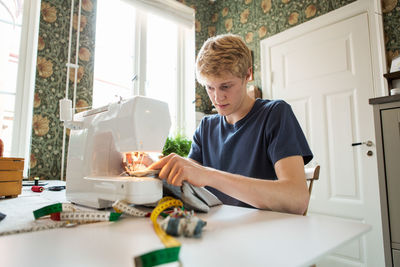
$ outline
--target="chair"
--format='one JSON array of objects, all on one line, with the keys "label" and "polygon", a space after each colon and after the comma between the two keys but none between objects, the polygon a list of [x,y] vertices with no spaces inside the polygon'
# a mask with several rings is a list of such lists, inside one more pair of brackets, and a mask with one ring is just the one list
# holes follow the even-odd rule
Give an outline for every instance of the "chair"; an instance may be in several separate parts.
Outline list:
[{"label": "chair", "polygon": [[[320,167],[318,164],[317,166],[308,168],[305,168],[306,179],[308,183],[309,196],[311,196],[313,185],[314,181],[319,179]],[[308,206],[306,210],[303,214],[303,216],[307,215],[308,208]]]}]

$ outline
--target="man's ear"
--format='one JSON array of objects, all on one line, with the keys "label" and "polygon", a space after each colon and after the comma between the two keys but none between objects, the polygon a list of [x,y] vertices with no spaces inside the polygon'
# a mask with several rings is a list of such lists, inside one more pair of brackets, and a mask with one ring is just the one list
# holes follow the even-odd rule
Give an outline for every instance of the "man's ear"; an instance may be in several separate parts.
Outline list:
[{"label": "man's ear", "polygon": [[252,80],[252,71],[253,73],[252,67],[249,67],[249,68],[246,75],[246,80],[247,82]]}]

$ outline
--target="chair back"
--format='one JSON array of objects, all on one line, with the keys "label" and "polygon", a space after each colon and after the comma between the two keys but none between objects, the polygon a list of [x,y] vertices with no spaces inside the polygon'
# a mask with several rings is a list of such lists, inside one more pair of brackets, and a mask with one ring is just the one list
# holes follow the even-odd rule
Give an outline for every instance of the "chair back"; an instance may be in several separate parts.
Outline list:
[{"label": "chair back", "polygon": [[[305,168],[306,179],[308,183],[309,196],[311,196],[313,185],[314,181],[319,179],[320,167],[320,165],[316,165],[318,166]],[[307,214],[308,208],[307,208],[303,215],[305,216]]]}]

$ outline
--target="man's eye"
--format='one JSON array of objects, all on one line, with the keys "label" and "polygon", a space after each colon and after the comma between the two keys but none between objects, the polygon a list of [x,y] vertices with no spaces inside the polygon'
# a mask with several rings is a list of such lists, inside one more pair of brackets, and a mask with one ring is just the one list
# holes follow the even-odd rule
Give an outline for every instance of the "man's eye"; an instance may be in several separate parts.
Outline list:
[{"label": "man's eye", "polygon": [[224,89],[229,89],[230,87],[230,85],[225,85],[220,87],[222,88],[220,89],[226,90]]},{"label": "man's eye", "polygon": [[207,86],[207,88],[206,86],[207,90],[212,91],[214,89],[211,87]]}]

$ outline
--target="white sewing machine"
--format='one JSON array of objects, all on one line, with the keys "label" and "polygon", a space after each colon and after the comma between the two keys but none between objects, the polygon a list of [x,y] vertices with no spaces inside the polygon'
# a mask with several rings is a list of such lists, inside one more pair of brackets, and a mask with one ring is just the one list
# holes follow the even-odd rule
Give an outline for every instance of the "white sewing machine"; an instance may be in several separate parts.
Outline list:
[{"label": "white sewing machine", "polygon": [[168,135],[171,123],[167,103],[145,97],[137,96],[132,98],[114,103],[107,106],[76,114],[73,121],[65,122],[66,127],[70,129],[66,177],[66,197],[71,202],[95,208],[102,208],[109,207],[115,200],[124,200],[134,204],[145,204],[154,203],[162,198],[162,183],[159,179],[150,177],[132,177],[120,176],[124,171],[122,164],[123,152],[161,152]]}]

